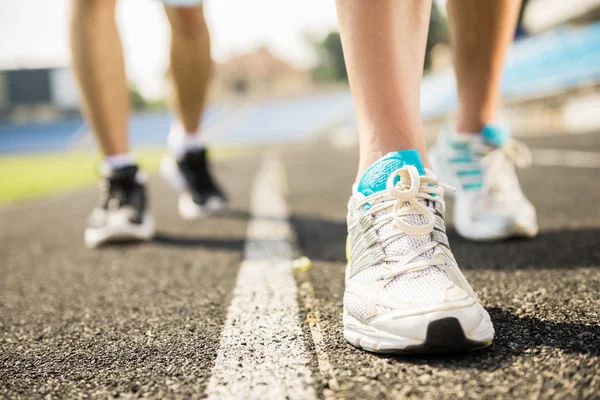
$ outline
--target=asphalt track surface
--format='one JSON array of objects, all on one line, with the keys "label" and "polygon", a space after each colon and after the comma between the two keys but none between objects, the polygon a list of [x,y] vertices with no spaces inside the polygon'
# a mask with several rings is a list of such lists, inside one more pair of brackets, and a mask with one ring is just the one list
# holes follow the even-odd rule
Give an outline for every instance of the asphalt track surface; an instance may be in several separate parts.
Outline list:
[{"label": "asphalt track surface", "polygon": [[[175,213],[176,197],[159,179],[151,179],[151,206],[158,223],[158,235],[151,243],[115,245],[96,250],[86,250],[82,244],[82,228],[86,216],[96,199],[94,188],[0,210],[0,398],[205,398],[245,252],[248,224],[252,216],[249,196],[263,157],[260,153],[216,165],[215,171],[232,198],[232,210],[229,214],[196,222],[183,222]],[[314,262],[311,271],[292,273],[298,290],[298,325],[309,357],[310,391],[318,398],[574,398],[600,398],[600,178],[598,169],[538,165],[519,173],[526,193],[538,208],[541,231],[539,238],[478,245],[461,239],[450,226],[450,243],[462,268],[489,311],[498,334],[492,348],[471,354],[439,357],[378,356],[355,349],[343,340],[341,317],[343,290],[345,227],[345,208],[355,170],[356,148],[337,149],[324,142],[276,149],[284,165],[286,197],[296,255],[304,254]],[[600,152],[600,134],[528,139],[532,147],[555,148]],[[266,382],[255,382],[266,387],[265,398],[299,398],[292,392],[270,397]],[[249,360],[239,359],[240,368]]]}]

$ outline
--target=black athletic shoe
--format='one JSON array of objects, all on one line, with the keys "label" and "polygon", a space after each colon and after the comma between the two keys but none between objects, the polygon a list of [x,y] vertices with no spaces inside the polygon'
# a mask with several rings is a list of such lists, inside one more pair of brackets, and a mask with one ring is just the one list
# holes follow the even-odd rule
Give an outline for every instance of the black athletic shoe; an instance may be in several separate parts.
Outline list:
[{"label": "black athletic shoe", "polygon": [[178,161],[172,156],[168,154],[164,156],[161,165],[161,176],[178,191],[181,193],[179,199],[179,213],[181,217],[187,220],[191,220],[212,214],[225,209],[228,204],[226,196],[215,182],[209,169],[207,157],[207,150],[203,149],[189,151]]},{"label": "black athletic shoe", "polygon": [[138,240],[149,240],[154,234],[154,221],[147,211],[147,203],[144,185],[138,182],[137,176],[138,172],[138,166],[128,166],[116,169],[103,178],[100,184],[100,197],[99,202],[92,212],[88,219],[84,237],[86,246],[92,248],[107,242],[137,239]]}]

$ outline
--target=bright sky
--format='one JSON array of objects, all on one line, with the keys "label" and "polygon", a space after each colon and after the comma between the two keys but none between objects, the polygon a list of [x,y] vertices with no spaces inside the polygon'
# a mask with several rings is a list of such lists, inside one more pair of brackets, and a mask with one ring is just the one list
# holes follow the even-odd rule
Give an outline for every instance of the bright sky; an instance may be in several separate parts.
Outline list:
[{"label": "bright sky", "polygon": [[[213,57],[222,61],[232,54],[250,50],[264,44],[277,54],[300,66],[310,66],[314,61],[314,55],[305,37],[307,33],[319,36],[337,28],[335,1],[329,0],[208,0],[205,7],[213,41]],[[69,53],[67,37],[67,24],[70,0],[0,0],[0,68],[65,66],[69,64]],[[168,30],[159,0],[122,0],[119,5],[118,18],[124,44],[128,73],[146,95],[159,96],[163,89],[162,77],[167,65]]]}]

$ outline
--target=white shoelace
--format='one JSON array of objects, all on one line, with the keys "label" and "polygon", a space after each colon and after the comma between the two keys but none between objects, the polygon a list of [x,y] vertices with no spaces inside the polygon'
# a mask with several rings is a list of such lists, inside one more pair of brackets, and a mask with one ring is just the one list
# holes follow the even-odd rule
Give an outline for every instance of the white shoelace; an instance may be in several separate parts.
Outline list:
[{"label": "white shoelace", "polygon": [[[389,279],[409,271],[445,264],[444,259],[416,259],[425,253],[435,248],[439,243],[432,238],[430,242],[411,251],[407,254],[402,256],[387,255],[382,249],[401,237],[405,235],[416,236],[423,236],[432,233],[435,225],[435,215],[430,207],[422,203],[426,201],[436,201],[436,196],[442,196],[445,188],[455,191],[453,187],[440,183],[432,177],[420,175],[416,167],[408,165],[393,172],[388,178],[386,185],[387,189],[367,197],[358,203],[358,207],[370,206],[366,211],[364,218],[375,218],[374,215],[385,210],[390,211],[383,216],[379,216],[372,229],[377,230],[390,221],[394,224],[392,232],[384,236],[377,238],[376,243],[381,244],[376,261],[391,264],[401,265],[401,267],[387,268],[385,272],[384,278]],[[413,225],[406,222],[403,218],[412,215],[422,215],[427,222],[422,225]],[[401,179],[394,185],[396,177]]]}]

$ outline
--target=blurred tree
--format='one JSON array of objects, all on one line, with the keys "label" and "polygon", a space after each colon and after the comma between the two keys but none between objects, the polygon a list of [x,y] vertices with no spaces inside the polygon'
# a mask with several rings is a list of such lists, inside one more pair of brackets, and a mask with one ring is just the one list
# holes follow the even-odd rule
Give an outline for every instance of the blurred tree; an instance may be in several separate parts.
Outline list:
[{"label": "blurred tree", "polygon": [[432,60],[431,59],[431,51],[437,44],[448,44],[449,40],[448,31],[448,24],[446,16],[440,10],[437,2],[433,1],[432,4],[431,17],[428,32],[428,37],[426,46],[425,63],[424,67],[427,71],[430,68]]},{"label": "blurred tree", "polygon": [[344,61],[344,57],[342,47],[341,40],[339,32],[330,32],[323,40],[314,42],[314,46],[317,52],[318,63],[314,70],[314,77],[317,82],[332,82],[347,81],[347,73]]},{"label": "blurred tree", "polygon": [[131,105],[134,110],[143,110],[147,108],[148,104],[146,100],[133,83],[130,83],[129,89],[129,93],[130,101]]}]

